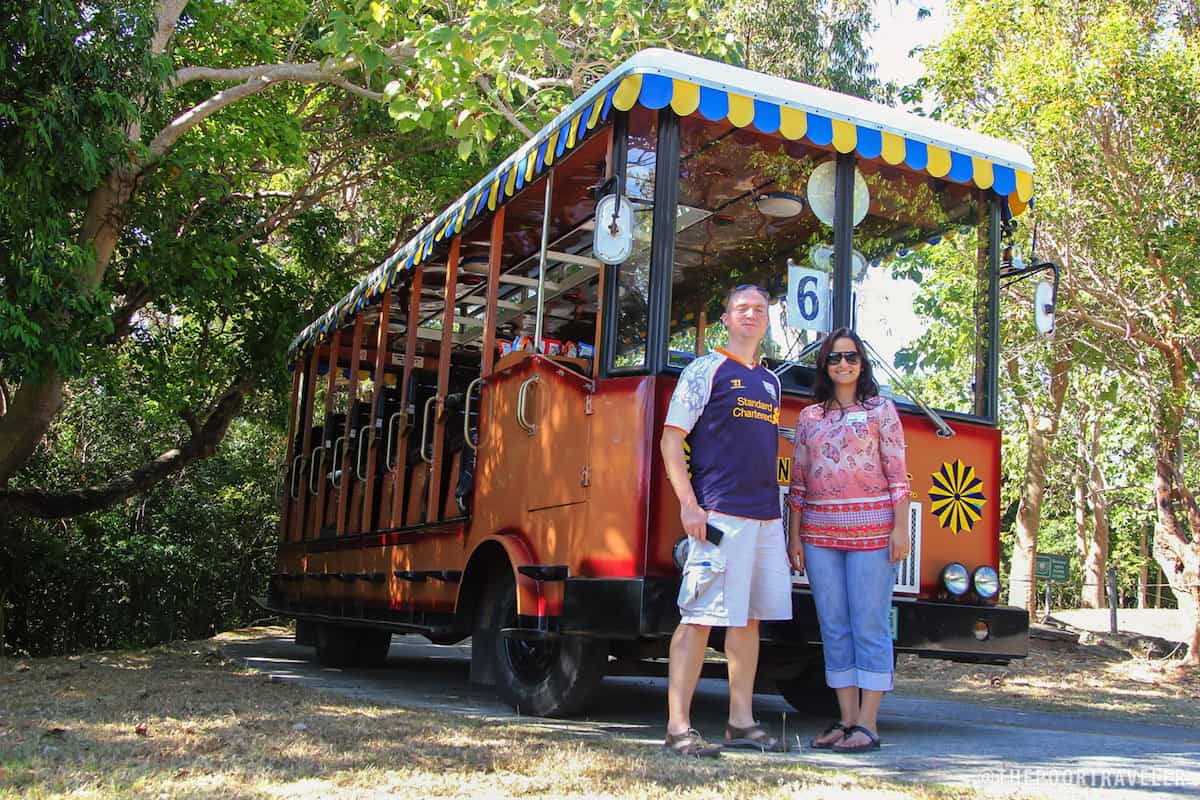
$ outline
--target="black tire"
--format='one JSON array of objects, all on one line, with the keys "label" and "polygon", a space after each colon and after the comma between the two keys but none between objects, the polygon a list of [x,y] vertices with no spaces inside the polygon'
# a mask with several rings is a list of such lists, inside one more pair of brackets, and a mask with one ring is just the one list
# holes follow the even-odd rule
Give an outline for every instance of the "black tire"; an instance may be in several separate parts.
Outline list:
[{"label": "black tire", "polygon": [[295,643],[300,646],[315,646],[317,633],[317,625],[311,621],[307,620],[297,620],[295,626]]},{"label": "black tire", "polygon": [[819,657],[807,663],[794,677],[777,679],[776,686],[780,695],[799,712],[822,717],[835,717],[841,714],[835,691],[826,685],[823,659]]},{"label": "black tire", "polygon": [[485,627],[496,683],[498,694],[521,714],[545,717],[563,717],[582,711],[598,687],[607,669],[608,643],[603,640],[568,635],[549,641],[510,639],[500,634],[501,629],[515,627],[517,622],[515,583],[511,575],[505,575],[489,588],[482,607],[480,622]]},{"label": "black tire", "polygon": [[385,665],[390,647],[392,635],[390,631],[371,629],[360,629],[356,632],[357,636],[356,659],[356,666],[373,669],[381,667]]},{"label": "black tire", "polygon": [[377,668],[383,666],[386,660],[391,640],[391,632],[384,630],[348,627],[323,623],[317,626],[316,637],[316,652],[318,662],[321,666],[335,668]]},{"label": "black tire", "polygon": [[323,667],[340,668],[355,667],[357,659],[357,641],[354,630],[346,627],[326,623],[322,623],[317,626],[316,639],[316,654],[318,663]]}]

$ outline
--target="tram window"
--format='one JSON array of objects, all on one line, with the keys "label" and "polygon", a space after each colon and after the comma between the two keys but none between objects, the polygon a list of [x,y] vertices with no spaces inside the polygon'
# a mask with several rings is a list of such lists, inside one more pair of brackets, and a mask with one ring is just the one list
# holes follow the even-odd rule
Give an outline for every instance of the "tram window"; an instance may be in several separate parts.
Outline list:
[{"label": "tram window", "polygon": [[657,114],[639,107],[630,113],[626,167],[625,191],[633,203],[635,222],[633,255],[617,269],[617,298],[615,351],[612,356],[612,366],[615,371],[635,370],[645,368],[649,317],[650,255],[657,148]]},{"label": "tram window", "polygon": [[[978,190],[893,167],[860,164],[870,195],[870,212],[854,233],[855,260],[863,265],[854,282],[856,330],[875,351],[901,374],[906,385],[928,405],[951,412],[975,413],[975,370],[987,360],[988,237],[987,210]],[[881,368],[874,371],[884,393],[901,399],[911,399]]]},{"label": "tram window", "polygon": [[[678,217],[672,292],[668,365],[682,367],[696,354],[724,345],[728,334],[720,322],[725,294],[730,286],[749,282],[765,287],[772,295],[770,331],[764,345],[764,355],[780,360],[798,352],[820,332],[789,325],[781,299],[786,291],[789,263],[829,270],[832,260],[827,256],[813,264],[813,253],[832,252],[833,229],[814,214],[805,197],[808,180],[818,164],[833,157],[825,150],[717,122],[690,117],[681,120],[681,152]],[[698,342],[702,328],[704,343]]]}]

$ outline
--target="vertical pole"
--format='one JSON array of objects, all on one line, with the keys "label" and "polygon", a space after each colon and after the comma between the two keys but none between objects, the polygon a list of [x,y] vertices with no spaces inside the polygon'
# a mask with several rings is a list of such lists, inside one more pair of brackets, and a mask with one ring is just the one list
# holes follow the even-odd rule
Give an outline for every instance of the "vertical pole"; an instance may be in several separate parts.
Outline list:
[{"label": "vertical pole", "polygon": [[1107,585],[1109,597],[1110,617],[1110,632],[1115,634],[1118,630],[1117,611],[1119,600],[1117,590],[1117,582],[1115,568],[1109,567],[1107,571]]},{"label": "vertical pole", "polygon": [[834,234],[833,309],[832,325],[834,329],[852,326],[852,288],[851,283],[852,267],[855,160],[852,154],[839,154],[836,161]]},{"label": "vertical pole", "polygon": [[1051,616],[1051,581],[1047,578],[1045,581],[1045,615],[1042,621],[1046,621]]},{"label": "vertical pole", "polygon": [[655,184],[649,289],[649,311],[647,325],[646,368],[655,375],[666,367],[671,315],[671,299],[680,168],[680,136],[679,117],[668,107],[659,111],[656,149]]},{"label": "vertical pole", "polygon": [[348,501],[351,483],[355,478],[352,462],[352,454],[357,455],[357,432],[351,428],[356,421],[354,412],[357,401],[358,380],[363,333],[363,318],[361,314],[356,317],[352,337],[352,345],[349,361],[349,379],[341,467],[340,485],[338,489],[336,531],[339,536],[346,532]]},{"label": "vertical pole", "polygon": [[440,344],[437,389],[437,399],[434,404],[435,423],[434,428],[433,459],[431,466],[426,521],[441,520],[441,476],[444,457],[445,431],[445,400],[447,395],[452,353],[457,277],[462,236],[458,235],[452,240],[448,256],[445,276],[443,324]]},{"label": "vertical pole", "polygon": [[495,349],[497,318],[497,308],[505,216],[507,206],[503,206],[496,211],[493,217],[489,245],[489,257],[484,324],[483,347],[481,377],[487,377],[492,373],[496,357]]},{"label": "vertical pole", "polygon": [[417,266],[410,285],[410,295],[406,318],[406,336],[404,354],[404,365],[401,388],[401,406],[405,413],[405,423],[398,435],[399,439],[396,446],[397,460],[393,490],[392,508],[388,527],[398,527],[402,518],[403,506],[407,477],[407,444],[413,420],[408,411],[410,401],[409,390],[416,355],[423,276],[423,267]]},{"label": "vertical pole", "polygon": [[993,420],[998,420],[999,406],[1000,300],[999,269],[1001,242],[1001,223],[1000,202],[1007,202],[1000,198],[995,198],[989,205],[988,223],[987,284],[987,346],[985,362],[976,366],[978,376],[986,379],[980,382],[977,376],[978,386],[976,392],[976,413]]},{"label": "vertical pole", "polygon": [[361,513],[361,526],[364,531],[372,530],[377,526],[373,513],[376,481],[375,477],[378,454],[378,443],[383,437],[376,432],[382,433],[386,420],[382,419],[380,406],[386,390],[385,372],[388,350],[388,328],[392,293],[390,289],[383,293],[375,342],[376,349],[373,376],[374,391],[372,396],[370,420],[368,430],[369,442],[366,472],[367,478],[364,489]]},{"label": "vertical pole", "polygon": [[698,315],[695,353],[697,357],[705,355],[707,351],[706,341],[707,319],[707,310],[701,310]]},{"label": "vertical pole", "polygon": [[548,243],[552,210],[553,179],[555,170],[552,168],[546,172],[546,181],[544,201],[543,220],[539,258],[539,269],[538,273],[536,321],[534,345],[534,353],[544,352],[543,339],[544,307],[545,275],[546,271]]}]

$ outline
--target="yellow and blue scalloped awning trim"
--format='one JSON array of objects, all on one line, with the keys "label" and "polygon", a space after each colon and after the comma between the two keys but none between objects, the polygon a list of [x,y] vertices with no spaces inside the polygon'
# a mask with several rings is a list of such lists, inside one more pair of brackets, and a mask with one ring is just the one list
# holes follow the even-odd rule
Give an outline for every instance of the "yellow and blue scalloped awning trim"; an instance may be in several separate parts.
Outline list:
[{"label": "yellow and blue scalloped awning trim", "polygon": [[[635,56],[587,91],[532,138],[426,226],[349,293],[296,337],[290,348],[291,354],[327,339],[333,328],[375,301],[396,282],[400,273],[423,263],[481,215],[496,210],[568,154],[609,119],[612,110],[627,111],[638,105],[651,110],[669,107],[682,117],[696,114],[710,121],[726,121],[738,128],[748,128],[858,156],[991,191],[1007,200],[1013,214],[1021,214],[1033,199],[1032,171],[972,149],[878,124],[771,97],[759,96],[749,87],[680,74],[689,63],[727,70],[737,78],[756,77],[758,83],[779,82],[773,78],[667,51],[647,51]],[[662,59],[662,67],[655,66],[654,59]]]}]

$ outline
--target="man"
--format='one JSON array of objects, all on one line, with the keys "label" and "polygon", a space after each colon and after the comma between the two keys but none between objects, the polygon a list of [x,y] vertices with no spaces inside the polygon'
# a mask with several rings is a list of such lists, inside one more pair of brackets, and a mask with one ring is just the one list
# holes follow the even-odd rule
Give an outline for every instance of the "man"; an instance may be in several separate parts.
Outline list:
[{"label": "man", "polygon": [[[678,600],[681,618],[670,645],[668,729],[664,747],[686,756],[717,756],[722,746],[707,743],[690,725],[690,708],[712,626],[726,627],[725,650],[728,662],[730,709],[723,745],[774,751],[787,749],[753,720],[752,697],[759,650],[759,621],[791,619],[791,585],[776,474],[781,387],[775,375],[758,363],[757,352],[768,325],[768,292],[757,286],[741,285],[728,292],[722,321],[729,333],[728,346],[694,360],[683,372],[671,400],[661,444],[667,474],[679,500],[682,528],[691,539]],[[719,544],[709,540],[709,526],[721,533]],[[690,466],[685,457],[684,440],[691,440]]]}]

